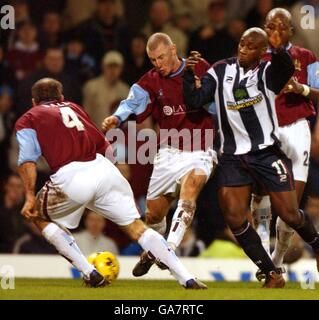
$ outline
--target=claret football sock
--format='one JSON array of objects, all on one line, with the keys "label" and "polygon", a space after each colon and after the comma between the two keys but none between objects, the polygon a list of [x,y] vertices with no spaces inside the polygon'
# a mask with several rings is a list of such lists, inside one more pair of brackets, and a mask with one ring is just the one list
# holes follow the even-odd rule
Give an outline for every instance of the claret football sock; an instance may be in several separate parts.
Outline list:
[{"label": "claret football sock", "polygon": [[270,232],[271,212],[271,208],[270,197],[266,196],[262,197],[261,201],[256,201],[255,196],[253,196],[251,206],[252,216],[253,214],[254,227],[261,239],[262,244],[267,253],[270,255]]},{"label": "claret football sock", "polygon": [[287,251],[290,245],[292,236],[293,236],[294,232],[294,230],[290,227],[279,217],[278,216],[276,223],[276,239],[275,246],[274,250],[272,254],[272,259],[276,267],[278,267],[282,266],[285,254]]},{"label": "claret football sock", "polygon": [[168,243],[174,251],[179,246],[184,236],[187,229],[191,224],[196,208],[196,203],[193,203],[190,201],[180,199],[178,202],[178,205],[174,213],[170,230],[167,240]]},{"label": "claret football sock", "polygon": [[90,274],[95,268],[88,262],[86,258],[81,252],[75,241],[74,237],[68,232],[67,232],[54,223],[50,223],[41,231],[46,240],[54,246],[61,255],[65,258],[71,263],[81,272],[88,278]]},{"label": "claret football sock", "polygon": [[267,274],[271,271],[275,270],[275,267],[270,257],[265,250],[262,245],[260,238],[255,230],[251,226],[247,220],[239,230],[233,230],[233,233],[239,243],[249,258],[266,274]]},{"label": "claret football sock", "polygon": [[170,270],[172,274],[178,281],[181,285],[185,285],[187,281],[195,278],[186,268],[181,262],[170,247],[164,238],[158,233],[151,229],[147,229],[142,235],[138,241],[138,242],[142,247],[143,249],[160,262],[165,264]]}]

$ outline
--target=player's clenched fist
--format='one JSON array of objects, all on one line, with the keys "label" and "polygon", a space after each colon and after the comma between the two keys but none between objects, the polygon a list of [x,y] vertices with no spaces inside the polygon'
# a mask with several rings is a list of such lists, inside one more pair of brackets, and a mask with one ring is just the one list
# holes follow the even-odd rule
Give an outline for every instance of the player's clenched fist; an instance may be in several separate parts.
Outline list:
[{"label": "player's clenched fist", "polygon": [[190,55],[186,61],[186,69],[189,70],[193,70],[193,72],[196,65],[202,58],[200,53],[196,51],[192,51],[190,54]]},{"label": "player's clenched fist", "polygon": [[102,129],[105,133],[106,132],[117,127],[118,127],[119,123],[119,119],[115,116],[110,116],[106,118],[105,118],[102,124]]}]

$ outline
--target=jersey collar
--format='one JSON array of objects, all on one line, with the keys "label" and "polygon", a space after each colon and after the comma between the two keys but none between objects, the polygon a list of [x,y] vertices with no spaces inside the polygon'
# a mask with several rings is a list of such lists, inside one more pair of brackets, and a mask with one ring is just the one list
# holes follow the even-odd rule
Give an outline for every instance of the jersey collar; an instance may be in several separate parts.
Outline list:
[{"label": "jersey collar", "polygon": [[170,74],[170,75],[167,77],[172,78],[180,74],[183,70],[186,64],[186,59],[180,59],[182,60],[182,64],[181,65],[175,72]]},{"label": "jersey collar", "polygon": [[[292,45],[292,43],[290,42],[286,45],[285,50],[287,51],[291,49]],[[272,51],[273,50],[269,47],[268,46],[267,53],[271,53]]]}]

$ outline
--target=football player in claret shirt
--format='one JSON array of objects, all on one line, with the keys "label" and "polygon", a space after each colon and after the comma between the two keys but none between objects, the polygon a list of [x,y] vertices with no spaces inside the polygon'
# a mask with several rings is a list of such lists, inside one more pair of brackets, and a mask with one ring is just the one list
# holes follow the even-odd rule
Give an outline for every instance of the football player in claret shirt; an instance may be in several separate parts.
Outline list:
[{"label": "football player in claret shirt", "polygon": [[[182,76],[186,61],[178,58],[176,45],[172,41],[169,36],[163,33],[155,33],[149,39],[147,45],[147,53],[154,67],[148,72],[136,83],[131,88],[127,99],[122,101],[114,114],[104,120],[103,127],[105,131],[119,126],[131,116],[139,123],[151,116],[159,126],[160,132],[158,141],[159,149],[154,161],[154,167],[148,189],[147,200],[146,221],[149,226],[164,235],[166,229],[166,217],[174,199],[179,199],[167,240],[173,250],[178,247],[187,229],[191,224],[196,208],[196,201],[201,190],[212,172],[213,164],[216,160],[216,153],[212,150],[213,128],[213,121],[211,113],[212,106],[208,105],[206,109],[196,110],[188,110],[184,101],[182,89]],[[154,261],[151,257],[144,253],[133,271],[133,275],[141,276],[148,272]],[[203,59],[197,65],[195,70],[196,76],[201,77],[211,66]],[[164,129],[176,134],[171,136],[163,134]],[[190,135],[183,135],[185,131]],[[181,135],[185,139],[180,139]]]},{"label": "football player in claret shirt", "polygon": [[[281,270],[277,269],[262,245],[260,238],[247,219],[247,214],[252,188],[256,184],[263,187],[270,195],[271,203],[278,214],[285,222],[295,229],[304,241],[311,245],[317,261],[317,267],[319,272],[319,235],[308,215],[298,209],[297,198],[294,186],[291,161],[280,149],[278,123],[275,104],[275,97],[285,86],[294,73],[294,64],[289,54],[282,46],[281,36],[277,34],[268,36],[265,31],[259,28],[252,28],[245,31],[240,40],[237,56],[217,62],[201,79],[201,89],[196,88],[193,69],[199,59],[197,56],[188,58],[186,70],[184,74],[183,88],[185,100],[190,107],[197,108],[213,101],[216,102],[221,142],[219,165],[216,171],[216,178],[219,184],[219,203],[224,214],[225,219],[237,240],[251,260],[259,267],[266,276],[264,287],[271,288],[283,287],[285,283]],[[271,61],[262,61],[263,54],[267,51],[268,41],[274,49],[272,53]]]},{"label": "football player in claret shirt", "polygon": [[[276,109],[279,126],[279,137],[281,144],[281,148],[292,161],[294,180],[297,196],[298,203],[300,203],[304,190],[308,175],[311,143],[311,135],[310,128],[307,118],[315,114],[315,109],[312,100],[318,100],[319,96],[319,63],[314,53],[306,49],[292,44],[290,41],[293,31],[291,16],[287,10],[280,8],[275,8],[269,12],[266,18],[265,30],[269,36],[273,36],[280,35],[281,44],[289,53],[293,61],[295,68],[293,76],[275,100]],[[254,195],[252,205],[252,210],[256,227],[266,249],[270,254],[270,232],[271,206],[269,196],[260,197]],[[294,230],[290,227],[278,216],[276,224],[276,239],[275,248],[272,254],[272,259],[276,267],[282,268],[284,256],[289,246]],[[265,60],[270,60],[272,48],[270,45]],[[257,276],[260,280],[265,276],[258,271]]]},{"label": "football player in claret shirt", "polygon": [[[141,220],[134,200],[133,193],[128,182],[110,160],[105,157],[109,144],[81,107],[69,101],[65,101],[62,92],[62,84],[54,79],[44,78],[35,83],[32,88],[33,107],[22,116],[16,123],[15,127],[17,139],[19,143],[19,173],[24,183],[26,198],[22,213],[26,218],[32,220],[49,242],[56,247],[59,253],[74,265],[83,275],[87,285],[95,287],[105,285],[107,281],[87,260],[82,254],[70,232],[65,230],[77,228],[83,213],[86,207],[102,215],[115,223],[147,252],[169,268],[171,272],[181,285],[190,289],[203,289],[207,287],[193,277],[180,262],[163,237],[152,229],[147,228]],[[36,161],[41,155],[46,159],[53,172],[49,180],[36,196],[35,192],[36,174]]]}]

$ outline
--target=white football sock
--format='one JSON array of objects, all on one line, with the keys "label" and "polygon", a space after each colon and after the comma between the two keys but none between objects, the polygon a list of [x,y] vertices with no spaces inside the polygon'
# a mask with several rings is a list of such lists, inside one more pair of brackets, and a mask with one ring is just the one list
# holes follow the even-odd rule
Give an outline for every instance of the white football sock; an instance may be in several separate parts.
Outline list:
[{"label": "white football sock", "polygon": [[75,241],[74,237],[69,233],[64,230],[54,223],[49,223],[41,232],[48,242],[55,246],[58,252],[71,263],[81,272],[82,272],[87,278],[94,269],[93,265],[88,262],[86,258],[81,252]]},{"label": "white football sock", "polygon": [[276,227],[276,237],[275,248],[272,254],[272,259],[275,266],[278,267],[282,266],[284,257],[290,245],[292,236],[293,236],[294,232],[294,230],[289,226],[279,217],[277,218]]},{"label": "white football sock", "polygon": [[181,285],[185,285],[188,280],[195,278],[186,268],[177,257],[164,238],[160,234],[155,231],[151,229],[147,229],[142,235],[139,239],[138,242],[144,250],[153,256],[159,261],[165,264],[170,270],[172,274],[178,281]]},{"label": "white football sock", "polygon": [[164,217],[162,221],[156,224],[149,224],[149,227],[156,231],[157,232],[162,235],[164,235],[166,231],[167,225],[166,221],[166,217]]},{"label": "white football sock", "polygon": [[189,201],[180,199],[178,202],[178,205],[174,213],[170,230],[167,241],[174,251],[178,246],[179,246],[182,240],[187,229],[191,224],[196,208],[196,204]]},{"label": "white football sock", "polygon": [[254,223],[254,227],[256,231],[261,239],[262,244],[264,248],[270,257],[270,233],[271,211],[271,204],[269,196],[263,196],[260,202],[255,200],[255,196],[253,194],[251,207]]}]

